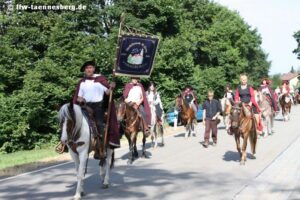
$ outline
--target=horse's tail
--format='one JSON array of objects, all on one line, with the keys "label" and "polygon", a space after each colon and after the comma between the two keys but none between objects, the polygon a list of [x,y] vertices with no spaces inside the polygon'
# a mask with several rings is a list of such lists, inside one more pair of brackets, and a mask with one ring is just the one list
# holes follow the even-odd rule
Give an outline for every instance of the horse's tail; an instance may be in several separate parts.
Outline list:
[{"label": "horse's tail", "polygon": [[256,129],[256,122],[254,118],[252,121],[252,128],[251,128],[249,137],[251,149],[253,156],[256,152],[257,136]]}]

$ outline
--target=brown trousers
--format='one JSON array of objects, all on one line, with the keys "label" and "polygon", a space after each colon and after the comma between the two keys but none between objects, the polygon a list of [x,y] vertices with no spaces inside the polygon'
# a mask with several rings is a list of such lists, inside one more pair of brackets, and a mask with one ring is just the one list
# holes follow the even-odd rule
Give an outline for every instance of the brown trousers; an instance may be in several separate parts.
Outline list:
[{"label": "brown trousers", "polygon": [[210,132],[212,132],[212,136],[213,142],[217,143],[217,120],[213,120],[207,119],[205,121],[205,130],[204,141],[207,142],[209,141],[210,136]]}]

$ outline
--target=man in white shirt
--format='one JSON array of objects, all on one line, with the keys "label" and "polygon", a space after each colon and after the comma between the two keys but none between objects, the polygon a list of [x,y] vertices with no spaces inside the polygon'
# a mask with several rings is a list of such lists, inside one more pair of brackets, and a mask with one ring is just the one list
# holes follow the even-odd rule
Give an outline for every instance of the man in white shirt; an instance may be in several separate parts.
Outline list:
[{"label": "man in white shirt", "polygon": [[[81,105],[86,105],[93,110],[93,118],[95,119],[97,128],[98,134],[100,134],[100,138],[103,138],[104,130],[104,107],[103,102],[105,95],[109,95],[111,91],[116,87],[114,82],[110,84],[108,82],[104,76],[99,74],[95,74],[96,63],[93,61],[87,61],[81,68],[81,72],[84,72],[84,77],[79,82],[77,86],[75,94],[73,98],[73,103],[78,103]],[[114,142],[110,141],[110,145],[117,147],[119,147],[119,135],[118,137],[119,131],[115,111],[113,106],[111,114],[109,131],[110,137]]]},{"label": "man in white shirt", "polygon": [[150,135],[149,127],[151,124],[151,113],[149,105],[147,99],[145,91],[143,85],[138,82],[139,78],[133,77],[131,83],[126,84],[123,93],[123,99],[124,97],[126,103],[132,103],[135,108],[139,110],[142,116],[145,133],[147,136]]}]

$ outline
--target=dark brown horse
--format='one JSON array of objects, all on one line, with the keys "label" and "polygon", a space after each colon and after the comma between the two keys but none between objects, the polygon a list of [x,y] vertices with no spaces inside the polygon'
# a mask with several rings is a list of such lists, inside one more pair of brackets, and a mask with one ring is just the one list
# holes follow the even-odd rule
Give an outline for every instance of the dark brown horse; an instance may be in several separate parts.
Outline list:
[{"label": "dark brown horse", "polygon": [[176,97],[175,103],[176,107],[180,112],[180,116],[182,124],[185,126],[187,131],[185,135],[185,138],[189,137],[191,134],[191,133],[195,134],[194,129],[194,124],[197,123],[197,120],[195,116],[195,112],[191,106],[180,96],[180,95]]},{"label": "dark brown horse", "polygon": [[136,145],[137,135],[139,132],[143,132],[143,136],[142,143],[143,141],[142,153],[142,157],[147,158],[145,147],[146,139],[146,135],[144,129],[143,131],[142,117],[140,113],[137,109],[134,108],[134,105],[129,104],[122,101],[119,103],[117,103],[117,117],[120,124],[124,126],[124,132],[129,144],[129,157],[128,164],[132,164],[134,160],[138,157],[138,153]]},{"label": "dark brown horse", "polygon": [[[252,112],[251,112],[249,107],[246,105],[241,104],[243,103],[235,103],[231,110],[231,132],[233,132],[235,136],[235,138],[237,149],[240,155],[240,165],[244,165],[246,161],[246,153],[248,138],[249,138],[250,143],[253,156],[256,152],[256,147],[257,139],[256,126],[255,119]],[[241,150],[240,143],[240,138],[243,138],[243,145]]]},{"label": "dark brown horse", "polygon": [[280,97],[279,101],[282,109],[282,114],[284,118],[284,121],[288,121],[290,118],[289,113],[290,115],[292,102],[288,94],[284,94]]},{"label": "dark brown horse", "polygon": [[295,104],[300,104],[300,92],[296,92],[295,95]]}]

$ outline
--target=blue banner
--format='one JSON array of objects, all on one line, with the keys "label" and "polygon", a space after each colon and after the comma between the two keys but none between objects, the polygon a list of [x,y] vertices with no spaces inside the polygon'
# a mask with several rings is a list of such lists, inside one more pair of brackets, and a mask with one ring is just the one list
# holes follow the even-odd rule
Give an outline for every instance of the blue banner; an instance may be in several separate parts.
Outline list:
[{"label": "blue banner", "polygon": [[154,60],[159,41],[159,39],[145,36],[127,35],[122,35],[119,41],[119,48],[117,56],[116,75],[119,75],[135,77],[149,77],[151,74]]}]

